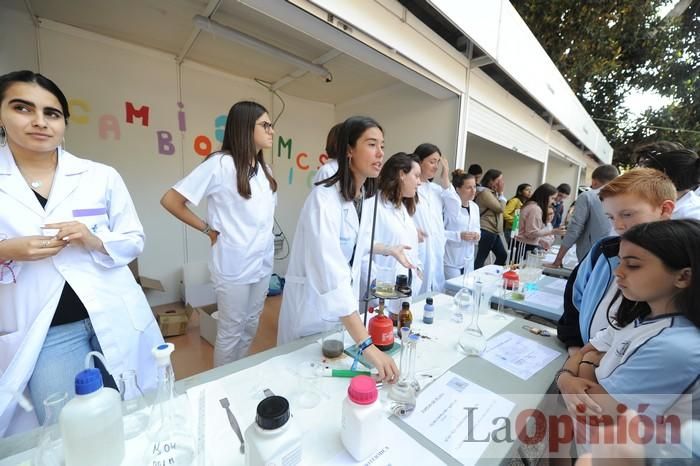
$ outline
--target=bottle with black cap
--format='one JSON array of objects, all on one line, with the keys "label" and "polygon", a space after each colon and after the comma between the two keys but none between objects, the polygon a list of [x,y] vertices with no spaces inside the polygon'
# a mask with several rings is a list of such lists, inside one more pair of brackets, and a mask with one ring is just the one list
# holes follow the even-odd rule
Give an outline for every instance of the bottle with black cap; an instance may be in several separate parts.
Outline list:
[{"label": "bottle with black cap", "polygon": [[248,427],[245,432],[245,466],[274,465],[294,466],[302,463],[302,439],[301,434],[290,414],[289,403],[283,396],[270,396],[261,401],[257,406],[255,422]]}]

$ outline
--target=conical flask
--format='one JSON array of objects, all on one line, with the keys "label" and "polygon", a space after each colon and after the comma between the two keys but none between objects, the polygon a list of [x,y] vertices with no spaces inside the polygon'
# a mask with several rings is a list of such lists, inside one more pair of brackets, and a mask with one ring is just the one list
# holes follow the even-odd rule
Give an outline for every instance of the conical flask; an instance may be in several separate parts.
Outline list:
[{"label": "conical flask", "polygon": [[161,465],[182,466],[192,464],[195,456],[194,430],[192,424],[193,420],[191,416],[188,402],[185,396],[176,397],[174,391],[174,376],[169,355],[174,351],[174,346],[171,342],[155,347],[152,351],[158,367],[158,386],[155,401],[152,407],[147,431],[148,441],[145,453],[145,463],[149,465]]},{"label": "conical flask", "polygon": [[476,279],[473,286],[473,296],[474,302],[471,321],[460,337],[458,343],[459,349],[468,356],[480,356],[486,346],[486,339],[482,331],[479,326],[479,318],[481,303],[483,297],[483,284],[480,279]]}]

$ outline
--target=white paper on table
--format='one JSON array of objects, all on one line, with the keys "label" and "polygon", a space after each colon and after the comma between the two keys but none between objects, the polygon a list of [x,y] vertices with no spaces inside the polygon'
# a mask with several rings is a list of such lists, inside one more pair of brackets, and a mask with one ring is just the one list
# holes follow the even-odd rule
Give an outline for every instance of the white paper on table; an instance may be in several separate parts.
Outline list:
[{"label": "white paper on table", "polygon": [[559,292],[563,294],[565,290],[567,282],[567,280],[561,279],[554,279],[542,287],[542,288],[547,289],[553,291]]},{"label": "white paper on table", "polygon": [[418,396],[416,408],[410,416],[401,420],[407,424],[461,463],[467,465],[475,464],[483,454],[490,442],[490,433],[502,426],[502,422],[494,424],[493,419],[507,417],[515,406],[513,402],[500,396],[452,372],[448,371]]},{"label": "white paper on table", "polygon": [[540,290],[537,291],[527,292],[525,298],[524,303],[535,307],[539,306],[557,310],[563,306],[563,296]]},{"label": "white paper on table", "polygon": [[392,422],[385,420],[378,432],[381,432],[382,446],[375,452],[363,461],[355,461],[349,453],[344,450],[326,464],[345,466],[355,465],[362,466],[370,464],[373,466],[384,466],[414,464],[428,465],[441,464],[442,462],[428,450],[419,444],[405,432]]},{"label": "white paper on table", "polygon": [[[466,356],[458,350],[458,341],[472,317],[472,312],[465,312],[462,323],[452,322],[452,316],[455,311],[454,298],[443,294],[438,294],[433,297],[435,311],[434,316],[434,324],[423,324],[422,319],[422,310],[425,300],[418,301],[412,304],[414,319],[411,330],[427,338],[421,338],[417,344],[416,357],[416,368],[417,380],[422,387],[424,387],[442,375]],[[513,320],[513,316],[502,314],[502,318],[498,317],[494,311],[480,313],[479,323],[486,340],[499,332]],[[394,357],[398,364],[400,355],[398,352]]]},{"label": "white paper on table", "polygon": [[527,380],[557,358],[561,353],[530,339],[515,334],[510,331],[506,331],[489,340],[486,348],[481,357],[497,366],[522,379]]}]

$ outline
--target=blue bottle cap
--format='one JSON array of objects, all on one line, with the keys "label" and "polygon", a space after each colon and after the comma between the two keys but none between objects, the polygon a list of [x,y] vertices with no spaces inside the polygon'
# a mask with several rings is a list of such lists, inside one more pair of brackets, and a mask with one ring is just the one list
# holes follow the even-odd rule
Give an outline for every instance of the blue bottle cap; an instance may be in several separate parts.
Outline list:
[{"label": "blue bottle cap", "polygon": [[75,378],[75,391],[76,395],[84,395],[92,393],[103,387],[103,381],[99,369],[95,368],[89,368],[78,373]]}]

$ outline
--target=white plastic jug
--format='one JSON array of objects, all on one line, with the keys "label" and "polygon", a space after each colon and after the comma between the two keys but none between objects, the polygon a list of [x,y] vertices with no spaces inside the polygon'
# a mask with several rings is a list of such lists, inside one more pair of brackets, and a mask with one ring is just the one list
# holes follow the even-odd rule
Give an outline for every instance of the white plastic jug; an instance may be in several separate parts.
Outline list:
[{"label": "white plastic jug", "polygon": [[63,441],[66,466],[107,466],[120,465],[124,457],[125,448],[120,394],[115,390],[104,387],[101,374],[98,369],[92,368],[79,372],[75,378],[75,397],[67,403],[61,412],[59,422]]},{"label": "white plastic jug", "polygon": [[301,434],[290,415],[289,404],[285,398],[280,396],[270,396],[260,402],[256,411],[256,421],[245,430],[245,466],[295,466],[301,464],[302,458],[302,439]]}]

